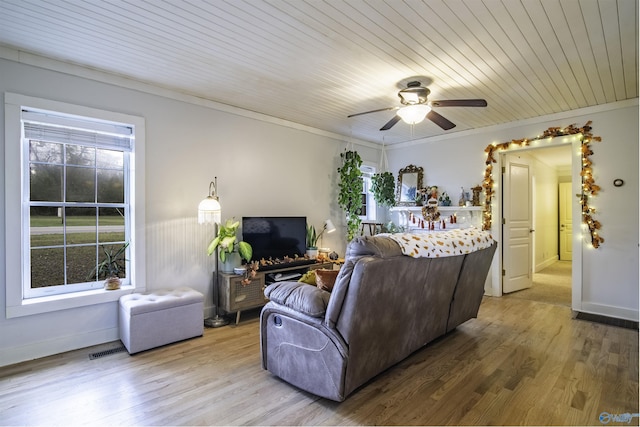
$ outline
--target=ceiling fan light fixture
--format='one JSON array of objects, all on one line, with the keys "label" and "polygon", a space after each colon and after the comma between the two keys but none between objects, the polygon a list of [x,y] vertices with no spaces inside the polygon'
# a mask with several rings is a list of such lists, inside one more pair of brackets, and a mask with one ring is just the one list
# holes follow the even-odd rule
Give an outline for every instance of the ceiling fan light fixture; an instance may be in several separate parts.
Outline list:
[{"label": "ceiling fan light fixture", "polygon": [[410,105],[422,103],[418,93],[416,92],[403,92],[399,94],[403,104]]},{"label": "ceiling fan light fixture", "polygon": [[427,114],[431,111],[431,106],[424,104],[418,104],[414,105],[410,105],[403,107],[398,110],[397,114],[405,123],[410,124],[416,124],[422,122],[425,118]]}]

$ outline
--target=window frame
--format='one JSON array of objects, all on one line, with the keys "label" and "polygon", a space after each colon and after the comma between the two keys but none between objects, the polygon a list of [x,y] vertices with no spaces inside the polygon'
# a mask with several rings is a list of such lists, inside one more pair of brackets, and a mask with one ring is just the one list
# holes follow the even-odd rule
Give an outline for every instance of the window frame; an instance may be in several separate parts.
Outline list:
[{"label": "window frame", "polygon": [[[144,167],[145,149],[145,121],[142,117],[10,93],[5,93],[5,246],[6,266],[20,266],[20,268],[6,268],[6,317],[10,318],[43,313],[106,302],[117,301],[122,294],[145,291],[145,243],[144,239],[145,219]],[[119,290],[106,292],[103,288],[27,298],[23,288],[23,277],[28,274],[29,262],[25,262],[24,257],[28,255],[28,236],[29,203],[23,203],[23,194],[26,185],[23,167],[25,162],[22,139],[22,127],[21,120],[23,107],[32,109],[54,111],[58,113],[93,118],[98,121],[105,121],[128,124],[134,128],[134,145],[130,156],[129,175],[130,219],[130,247],[131,267],[127,274],[130,278],[130,282]]]},{"label": "window frame", "polygon": [[366,201],[366,215],[360,215],[359,218],[364,221],[377,221],[377,213],[378,207],[376,202],[371,191],[371,180],[372,176],[376,173],[376,167],[368,164],[363,164],[360,168],[362,173],[362,177],[363,185],[362,194]]}]

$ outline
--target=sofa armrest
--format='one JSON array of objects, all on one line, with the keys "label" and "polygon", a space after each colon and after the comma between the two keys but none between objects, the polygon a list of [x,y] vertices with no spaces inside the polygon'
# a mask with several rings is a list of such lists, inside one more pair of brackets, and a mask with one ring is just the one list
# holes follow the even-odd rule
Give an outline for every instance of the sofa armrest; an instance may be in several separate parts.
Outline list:
[{"label": "sofa armrest", "polygon": [[272,284],[266,288],[264,294],[272,302],[284,306],[296,311],[312,317],[320,318],[324,317],[329,300],[331,294],[314,286],[300,282],[292,282],[285,281]]},{"label": "sofa armrest", "polygon": [[[322,397],[338,401],[345,400],[344,385],[348,352],[348,347],[335,331],[325,326],[323,317],[314,317],[271,300],[263,307],[260,316],[260,344],[262,368],[301,389]],[[285,285],[281,283],[279,287],[317,294],[311,285],[300,285],[308,288],[299,288],[294,281]]]}]

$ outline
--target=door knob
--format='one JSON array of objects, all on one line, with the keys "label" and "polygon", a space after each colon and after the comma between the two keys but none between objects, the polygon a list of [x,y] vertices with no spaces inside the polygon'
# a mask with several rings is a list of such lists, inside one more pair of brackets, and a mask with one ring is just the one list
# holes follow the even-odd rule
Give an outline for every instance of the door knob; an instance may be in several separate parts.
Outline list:
[{"label": "door knob", "polygon": [[529,232],[531,233],[535,232],[535,229],[530,229]]}]

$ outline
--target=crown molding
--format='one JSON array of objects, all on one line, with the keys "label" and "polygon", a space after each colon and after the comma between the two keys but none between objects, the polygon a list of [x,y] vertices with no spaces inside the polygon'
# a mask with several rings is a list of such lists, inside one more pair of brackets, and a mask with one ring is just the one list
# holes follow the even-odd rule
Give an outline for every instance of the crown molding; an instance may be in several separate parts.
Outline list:
[{"label": "crown molding", "polygon": [[509,129],[548,122],[575,118],[579,116],[587,115],[640,105],[639,104],[639,98],[631,99],[566,111],[507,123],[479,128],[472,129],[426,138],[418,139],[406,142],[395,144],[386,148],[390,150],[394,150],[412,146],[425,144],[474,135],[480,132],[484,133],[497,132]]}]

